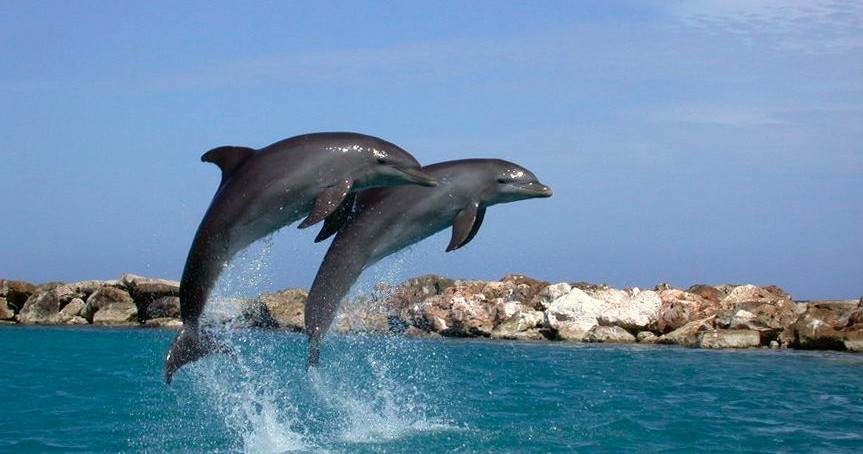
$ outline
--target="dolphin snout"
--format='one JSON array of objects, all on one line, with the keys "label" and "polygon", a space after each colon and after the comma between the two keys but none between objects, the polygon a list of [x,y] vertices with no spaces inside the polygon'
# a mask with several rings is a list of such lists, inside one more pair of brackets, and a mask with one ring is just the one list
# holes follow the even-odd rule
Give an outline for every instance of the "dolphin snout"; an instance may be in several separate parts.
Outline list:
[{"label": "dolphin snout", "polygon": [[398,170],[403,173],[406,177],[406,181],[417,184],[423,186],[432,187],[437,186],[438,183],[436,179],[428,174],[418,169],[410,168],[399,168]]},{"label": "dolphin snout", "polygon": [[553,194],[553,190],[548,186],[542,184],[538,182],[530,182],[526,183],[516,184],[514,185],[534,197],[551,197]]}]

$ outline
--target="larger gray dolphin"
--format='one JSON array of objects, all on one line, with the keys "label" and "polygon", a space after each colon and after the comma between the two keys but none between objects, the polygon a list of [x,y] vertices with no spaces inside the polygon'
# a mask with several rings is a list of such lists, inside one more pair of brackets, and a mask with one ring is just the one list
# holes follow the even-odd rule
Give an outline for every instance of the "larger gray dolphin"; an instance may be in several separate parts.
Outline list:
[{"label": "larger gray dolphin", "polygon": [[308,215],[298,228],[305,228],[327,218],[326,226],[333,229],[340,227],[353,205],[356,191],[374,187],[414,184],[429,186],[436,184],[435,180],[422,171],[418,162],[407,152],[393,144],[378,138],[354,133],[337,132],[309,134],[282,140],[259,150],[230,146],[215,148],[202,155],[202,161],[216,163],[222,170],[221,183],[195,234],[185,265],[180,284],[181,315],[184,326],[171,346],[165,358],[165,380],[170,383],[173,375],[180,367],[213,351],[225,349],[199,326],[199,320],[211,290],[224,267],[235,254],[259,239]]},{"label": "larger gray dolphin", "polygon": [[[305,328],[310,340],[308,358],[309,366],[317,365],[320,341],[333,321],[340,303],[364,269],[385,257],[451,226],[454,230],[446,252],[460,248],[472,240],[481,226],[487,207],[501,203],[552,195],[552,190],[539,182],[534,174],[517,164],[497,159],[468,159],[433,164],[422,169],[439,181],[436,188],[413,187],[383,188],[366,191],[358,196],[356,210],[334,238],[319,269],[309,293],[305,311]],[[316,241],[322,240],[336,231],[325,224]]]}]

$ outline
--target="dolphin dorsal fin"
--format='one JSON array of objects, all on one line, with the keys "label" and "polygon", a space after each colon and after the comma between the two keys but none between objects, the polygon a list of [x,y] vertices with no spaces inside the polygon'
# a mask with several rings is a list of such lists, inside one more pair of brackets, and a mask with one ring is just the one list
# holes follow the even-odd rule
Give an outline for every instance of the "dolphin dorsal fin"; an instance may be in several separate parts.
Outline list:
[{"label": "dolphin dorsal fin", "polygon": [[200,157],[203,162],[210,162],[216,164],[222,171],[222,176],[221,185],[228,179],[230,175],[254,154],[255,150],[247,147],[233,146],[222,146],[210,150]]},{"label": "dolphin dorsal fin", "polygon": [[479,206],[479,203],[474,202],[469,205],[459,212],[453,221],[453,227],[451,240],[446,250],[448,252],[459,248],[467,244],[474,238],[482,224],[486,209]]}]

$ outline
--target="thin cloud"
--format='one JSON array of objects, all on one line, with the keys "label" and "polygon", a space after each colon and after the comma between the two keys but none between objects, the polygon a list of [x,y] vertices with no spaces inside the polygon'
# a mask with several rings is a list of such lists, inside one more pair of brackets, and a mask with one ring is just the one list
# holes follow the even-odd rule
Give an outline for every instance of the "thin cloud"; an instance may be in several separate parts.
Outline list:
[{"label": "thin cloud", "polygon": [[840,53],[863,48],[863,3],[855,0],[692,0],[675,4],[671,9],[671,13],[688,26],[710,33],[729,33],[741,36],[752,44],[763,42],[776,49],[812,53]]},{"label": "thin cloud", "polygon": [[695,124],[730,127],[753,127],[773,125],[780,125],[784,123],[779,112],[747,106],[695,105],[675,105],[651,109],[637,114],[649,122],[658,123],[672,123]]}]

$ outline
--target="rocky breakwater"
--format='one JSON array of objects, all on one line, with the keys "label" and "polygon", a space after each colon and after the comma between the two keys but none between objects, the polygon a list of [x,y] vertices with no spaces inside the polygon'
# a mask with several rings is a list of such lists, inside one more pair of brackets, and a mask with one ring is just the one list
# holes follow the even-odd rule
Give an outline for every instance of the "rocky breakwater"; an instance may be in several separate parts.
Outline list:
[{"label": "rocky breakwater", "polygon": [[[125,274],[115,280],[92,280],[76,282],[54,282],[37,285],[28,282],[0,279],[0,324],[43,325],[87,325],[133,327],[141,326],[178,328],[182,326],[180,318],[179,282]],[[220,302],[216,306],[231,309],[227,311],[214,310],[213,321],[222,321],[236,327],[272,327],[302,330],[306,290],[291,289],[246,299],[240,298]]]},{"label": "rocky breakwater", "polygon": [[[583,283],[551,283],[519,275],[509,275],[498,281],[460,280],[431,275],[410,279],[397,286],[378,285],[373,293],[344,302],[333,329],[341,333],[364,332],[430,336],[582,342],[668,344],[705,348],[742,348],[761,347],[863,351],[863,300],[795,302],[791,296],[776,286],[732,285],[696,285],[683,290],[662,284],[652,289],[615,289],[608,286]],[[38,284],[0,279],[0,323],[121,326],[180,327],[179,282],[125,274],[117,280]],[[216,309],[215,318],[233,326],[303,330],[307,291],[300,289],[290,289],[246,299],[233,299],[214,306],[232,309],[223,313]]]},{"label": "rocky breakwater", "polygon": [[175,281],[147,278],[130,274],[125,274],[116,280],[93,280],[69,283],[55,282],[39,285],[18,281],[0,280],[0,318],[4,323],[70,325],[131,326],[146,324],[152,326],[179,326],[179,284]]},{"label": "rocky breakwater", "polygon": [[763,347],[863,351],[863,300],[795,302],[790,295],[775,286],[733,285],[696,285],[684,290],[661,285],[647,291],[636,288],[620,290],[608,286],[583,283],[550,283],[523,276],[511,275],[497,281],[454,280],[438,276],[424,276],[412,279],[392,288],[380,287],[370,299],[359,304],[348,304],[338,318],[337,329],[344,332],[356,331],[399,332],[419,336],[476,337],[525,340],[551,340],[579,342],[669,344],[703,348],[740,348]]}]

